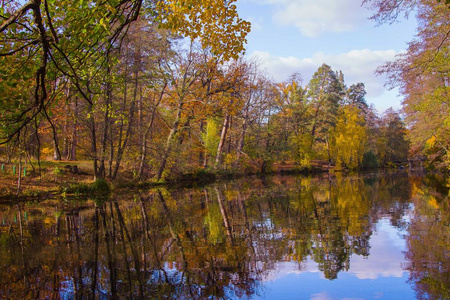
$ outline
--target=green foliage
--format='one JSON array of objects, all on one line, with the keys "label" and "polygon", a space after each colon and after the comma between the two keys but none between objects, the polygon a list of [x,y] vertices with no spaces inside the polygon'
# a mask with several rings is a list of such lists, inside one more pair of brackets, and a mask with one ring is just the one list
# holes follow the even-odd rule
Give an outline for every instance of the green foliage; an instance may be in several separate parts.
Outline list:
[{"label": "green foliage", "polygon": [[111,192],[111,188],[107,181],[104,179],[96,179],[91,186],[91,188],[92,192],[100,194],[108,194]]},{"label": "green foliage", "polygon": [[410,146],[409,142],[407,139],[407,132],[406,127],[399,114],[391,109],[390,109],[385,112],[385,115],[382,120],[383,124],[381,131],[381,137],[379,146],[380,148],[379,153],[381,153],[381,159],[384,164],[386,164],[389,162],[401,162],[406,161],[408,157],[408,153]]},{"label": "green foliage", "polygon": [[91,193],[91,186],[87,184],[83,183],[80,183],[76,184],[71,184],[68,186],[63,188],[63,193],[70,194],[80,195],[87,194]]},{"label": "green foliage", "polygon": [[63,170],[58,167],[59,166],[55,166],[53,170],[53,173],[55,176],[59,176],[63,174]]},{"label": "green foliage", "polygon": [[108,200],[111,192],[111,188],[107,181],[103,179],[96,179],[92,185],[91,186],[91,190],[92,198],[96,204],[97,205],[101,205],[106,201]]},{"label": "green foliage", "polygon": [[366,113],[368,109],[368,107],[367,103],[365,99],[365,95],[367,94],[364,83],[358,83],[350,86],[345,92],[345,103],[356,107],[362,111],[362,112]]},{"label": "green foliage", "polygon": [[339,106],[344,95],[343,90],[344,87],[341,74],[332,70],[330,66],[323,64],[314,74],[309,83],[309,89],[307,95],[312,112],[312,118],[310,131],[313,138],[313,144],[311,144],[311,149],[318,154],[319,158],[326,160],[331,160],[329,148],[331,140],[331,131],[336,125],[338,114]]},{"label": "green foliage", "polygon": [[75,196],[76,200],[80,198],[86,200],[91,197],[98,206],[105,201],[109,199],[109,196],[111,192],[111,188],[107,181],[103,179],[96,179],[93,183],[89,184],[83,183],[71,184],[62,188],[61,191],[65,197],[69,197],[70,195]]},{"label": "green foliage", "polygon": [[202,138],[203,142],[208,154],[209,154],[210,159],[215,159],[215,158],[217,154],[217,149],[220,139],[220,123],[217,118],[213,118],[211,117],[207,119],[206,126],[206,131],[202,133]]},{"label": "green foliage", "polygon": [[305,133],[293,134],[290,139],[292,152],[292,156],[296,162],[300,164],[301,167],[305,167],[307,168],[311,166],[310,162],[312,158],[311,147],[312,142],[313,144],[313,139],[312,135],[308,132],[303,132]]},{"label": "green foliage", "polygon": [[374,169],[378,168],[379,165],[377,157],[372,151],[367,151],[369,152],[365,152],[362,159],[362,168],[365,169]]}]

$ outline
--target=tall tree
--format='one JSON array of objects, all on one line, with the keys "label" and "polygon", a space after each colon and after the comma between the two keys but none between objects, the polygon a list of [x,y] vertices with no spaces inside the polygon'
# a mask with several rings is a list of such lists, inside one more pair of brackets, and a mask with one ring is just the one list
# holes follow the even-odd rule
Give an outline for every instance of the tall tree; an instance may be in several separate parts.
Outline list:
[{"label": "tall tree", "polygon": [[369,108],[365,98],[366,92],[364,83],[359,83],[355,84],[352,84],[345,92],[345,103],[356,107],[362,111],[362,112],[367,113]]},{"label": "tall tree", "polygon": [[308,167],[311,159],[311,148],[312,136],[310,130],[312,116],[310,106],[306,99],[307,88],[303,87],[299,74],[293,74],[288,82],[278,84],[279,92],[279,96],[278,100],[280,112],[275,116],[280,132],[278,143],[281,147],[284,154],[282,157],[288,155],[297,162]]},{"label": "tall tree", "polygon": [[330,130],[336,125],[339,106],[343,95],[343,85],[339,78],[339,74],[332,70],[330,66],[326,64],[322,64],[314,74],[308,85],[309,88],[307,96],[312,110],[312,122],[310,132],[311,132],[312,140],[311,149],[316,144],[316,151],[320,153],[323,158],[327,157],[329,161],[331,158],[329,144],[330,146]]}]

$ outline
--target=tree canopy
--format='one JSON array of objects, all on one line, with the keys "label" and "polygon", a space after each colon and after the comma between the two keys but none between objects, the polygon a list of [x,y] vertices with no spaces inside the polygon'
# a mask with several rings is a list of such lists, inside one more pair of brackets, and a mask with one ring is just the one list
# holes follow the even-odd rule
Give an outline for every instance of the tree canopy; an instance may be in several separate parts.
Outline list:
[{"label": "tree canopy", "polygon": [[450,62],[449,58],[450,40],[450,23],[448,1],[421,0],[417,1],[395,1],[377,0],[364,2],[371,3],[376,12],[373,18],[381,22],[394,21],[402,12],[406,15],[411,11],[417,12],[418,28],[416,37],[410,42],[406,53],[399,54],[396,60],[388,63],[379,68],[378,72],[388,74],[388,86],[393,87],[399,87],[401,92],[405,97],[403,104],[407,123],[410,130],[409,138],[416,155],[426,154],[432,166],[446,169],[450,167],[449,138],[449,107],[448,103],[449,95]]}]

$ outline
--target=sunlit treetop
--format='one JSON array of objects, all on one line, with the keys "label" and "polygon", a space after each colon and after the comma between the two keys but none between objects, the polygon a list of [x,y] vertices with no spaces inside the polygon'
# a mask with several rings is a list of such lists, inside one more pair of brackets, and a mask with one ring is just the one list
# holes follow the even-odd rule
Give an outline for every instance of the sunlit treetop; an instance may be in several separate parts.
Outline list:
[{"label": "sunlit treetop", "polygon": [[236,59],[239,54],[243,52],[247,34],[250,32],[251,24],[239,17],[236,9],[235,0],[226,1],[220,0],[167,0],[157,2],[158,20],[162,27],[170,29],[174,32],[195,39],[200,39],[204,48],[210,48],[213,54],[227,61],[231,58]]}]

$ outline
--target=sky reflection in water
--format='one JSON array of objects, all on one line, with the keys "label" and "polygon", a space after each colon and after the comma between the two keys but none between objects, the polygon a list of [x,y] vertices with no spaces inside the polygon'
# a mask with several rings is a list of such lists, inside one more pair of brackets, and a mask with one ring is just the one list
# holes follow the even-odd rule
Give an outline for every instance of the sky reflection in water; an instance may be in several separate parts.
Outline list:
[{"label": "sky reflection in water", "polygon": [[317,267],[317,263],[309,258],[300,271],[297,264],[292,262],[279,263],[276,267],[264,280],[264,288],[261,295],[252,299],[310,299],[314,300],[357,299],[417,299],[408,281],[408,272],[404,270],[406,245],[404,237],[406,232],[392,226],[388,218],[383,218],[376,225],[376,230],[370,240],[371,249],[368,257],[352,255],[349,270],[339,273],[338,278],[333,280],[326,279]]}]

